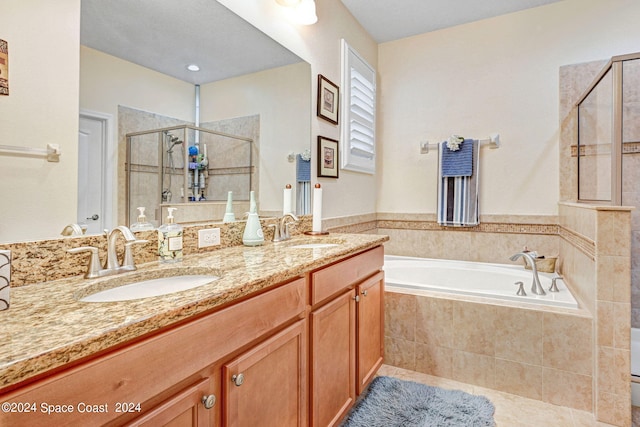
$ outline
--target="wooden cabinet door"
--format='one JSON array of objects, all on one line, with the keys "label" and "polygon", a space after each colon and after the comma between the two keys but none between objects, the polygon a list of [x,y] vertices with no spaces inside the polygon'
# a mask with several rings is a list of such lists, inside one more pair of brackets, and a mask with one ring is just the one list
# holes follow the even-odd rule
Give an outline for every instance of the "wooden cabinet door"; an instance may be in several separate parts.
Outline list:
[{"label": "wooden cabinet door", "polygon": [[310,425],[323,427],[337,424],[350,408],[356,398],[355,385],[355,290],[349,290],[314,311],[310,314],[311,326],[311,333],[310,340],[311,344],[310,415]]},{"label": "wooden cabinet door", "polygon": [[380,272],[358,285],[357,289],[359,297],[357,305],[357,347],[358,395],[362,392],[372,379],[383,362],[384,348],[384,274]]},{"label": "wooden cabinet door", "polygon": [[279,427],[296,426],[301,427],[306,425],[306,400],[305,396],[306,386],[306,322],[302,319],[223,366],[223,399],[226,411],[223,418],[226,426],[251,427]]},{"label": "wooden cabinet door", "polygon": [[129,427],[205,427],[215,425],[214,421],[216,418],[214,414],[218,412],[220,404],[216,401],[219,397],[211,393],[212,387],[210,378],[206,378],[180,392],[152,409],[142,416],[127,425]]}]

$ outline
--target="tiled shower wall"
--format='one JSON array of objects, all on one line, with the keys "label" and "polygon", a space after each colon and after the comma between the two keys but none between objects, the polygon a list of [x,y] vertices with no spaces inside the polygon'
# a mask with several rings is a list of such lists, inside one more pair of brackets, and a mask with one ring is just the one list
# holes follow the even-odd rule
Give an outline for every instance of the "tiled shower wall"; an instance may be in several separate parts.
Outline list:
[{"label": "tiled shower wall", "polygon": [[624,205],[637,207],[631,212],[631,231],[632,241],[631,248],[632,252],[631,269],[632,286],[631,291],[632,312],[631,317],[631,327],[640,328],[640,208],[640,188],[638,184],[640,180],[640,58],[632,61],[624,61],[623,66],[623,150],[622,171],[623,175],[622,190],[622,201]]},{"label": "tiled shower wall", "polygon": [[[631,327],[640,328],[640,208],[640,188],[638,184],[640,180],[640,90],[640,60],[624,61],[623,72],[623,152],[622,169],[623,173],[622,192],[622,205],[637,207],[631,213]],[[560,164],[566,166],[560,170],[560,192],[562,201],[576,201],[577,193],[577,163],[576,159],[577,129],[577,109],[574,104],[589,86],[595,77],[606,64],[606,59],[587,63],[567,65],[560,68],[560,107],[561,127]]]},{"label": "tiled shower wall", "polygon": [[[640,277],[639,273],[640,243],[635,237],[640,229],[640,217],[637,209],[633,210],[591,206],[584,204],[560,203],[561,251],[564,255],[565,269],[575,277],[576,291],[596,315],[595,344],[595,368],[596,372],[594,410],[597,419],[617,425],[631,425],[630,414],[630,326],[640,326]],[[561,200],[571,202],[577,199],[577,167],[578,115],[575,103],[608,61],[603,60],[560,67],[560,104],[561,132],[559,156],[561,165],[566,165],[560,171],[560,188]],[[628,120],[636,117],[639,98],[636,83],[623,90],[625,129],[623,133],[623,203],[635,206],[640,200],[636,190],[640,170],[634,166],[638,158],[634,148],[638,139],[637,119],[632,127]],[[640,73],[634,73],[634,78],[640,78]],[[631,306],[637,307],[631,316]],[[632,78],[627,74],[627,85]]]},{"label": "tiled shower wall", "polygon": [[569,280],[572,289],[594,315],[593,353],[594,357],[594,413],[599,421],[621,426],[631,426],[630,365],[630,324],[631,250],[630,231],[631,215],[628,208],[594,206],[585,204],[561,203],[559,209],[560,216],[559,220],[561,241],[560,254],[563,259],[562,272]]}]

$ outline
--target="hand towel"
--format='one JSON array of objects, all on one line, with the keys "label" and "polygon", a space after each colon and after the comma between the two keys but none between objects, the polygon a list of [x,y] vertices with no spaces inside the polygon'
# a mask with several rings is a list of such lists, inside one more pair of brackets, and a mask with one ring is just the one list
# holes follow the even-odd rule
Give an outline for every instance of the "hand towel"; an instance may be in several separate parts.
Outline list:
[{"label": "hand towel", "polygon": [[442,162],[442,177],[471,176],[473,172],[473,152],[474,140],[470,139],[465,139],[460,145],[459,150],[453,151],[446,146],[446,142],[441,143]]},{"label": "hand towel", "polygon": [[311,213],[311,162],[302,158],[302,157],[299,153],[296,158],[296,178],[297,182],[296,189],[296,213],[299,215],[306,215]]},{"label": "hand towel", "polygon": [[443,167],[443,154],[446,149],[445,143],[440,144],[439,155],[437,217],[438,224],[445,226],[475,226],[479,224],[479,145],[478,141],[473,141],[468,145],[472,147],[472,167],[473,173],[469,176],[457,176],[453,177],[443,176],[442,165]]},{"label": "hand towel", "polygon": [[297,182],[310,182],[311,178],[311,169],[310,164],[311,164],[310,160],[304,160],[299,153],[296,158],[296,170]]}]

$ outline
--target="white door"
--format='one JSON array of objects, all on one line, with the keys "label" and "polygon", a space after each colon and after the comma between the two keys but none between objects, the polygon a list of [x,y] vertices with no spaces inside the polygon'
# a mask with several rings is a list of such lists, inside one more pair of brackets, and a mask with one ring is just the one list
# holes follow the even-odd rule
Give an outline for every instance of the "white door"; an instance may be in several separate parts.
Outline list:
[{"label": "white door", "polygon": [[87,225],[86,234],[101,233],[105,226],[105,186],[104,155],[107,140],[106,123],[103,119],[81,115],[79,123],[78,156],[78,214],[77,222],[82,226]]}]

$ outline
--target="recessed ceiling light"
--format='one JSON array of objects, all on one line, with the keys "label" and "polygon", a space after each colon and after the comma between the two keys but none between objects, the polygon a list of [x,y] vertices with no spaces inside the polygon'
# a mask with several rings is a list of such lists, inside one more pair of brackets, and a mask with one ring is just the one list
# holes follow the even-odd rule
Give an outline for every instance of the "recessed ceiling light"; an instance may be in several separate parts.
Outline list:
[{"label": "recessed ceiling light", "polygon": [[191,64],[187,66],[187,68],[189,71],[193,71],[193,72],[201,70],[199,69],[201,68],[197,65],[195,64]]}]

